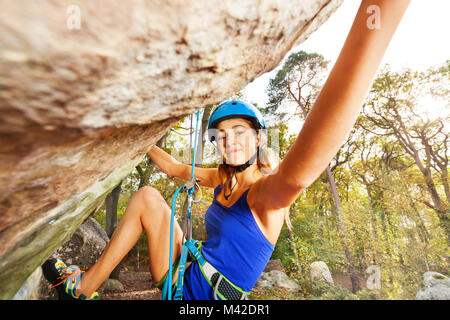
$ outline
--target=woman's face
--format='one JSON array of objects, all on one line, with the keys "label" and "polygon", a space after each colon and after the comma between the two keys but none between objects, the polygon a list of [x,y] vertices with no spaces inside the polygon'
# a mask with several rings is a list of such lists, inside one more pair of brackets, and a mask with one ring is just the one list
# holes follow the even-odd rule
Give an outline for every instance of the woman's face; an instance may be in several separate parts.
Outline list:
[{"label": "woman's face", "polygon": [[240,165],[245,163],[256,153],[258,144],[258,136],[250,121],[238,118],[235,118],[222,121],[218,124],[216,136],[217,147],[225,162],[231,165]]}]

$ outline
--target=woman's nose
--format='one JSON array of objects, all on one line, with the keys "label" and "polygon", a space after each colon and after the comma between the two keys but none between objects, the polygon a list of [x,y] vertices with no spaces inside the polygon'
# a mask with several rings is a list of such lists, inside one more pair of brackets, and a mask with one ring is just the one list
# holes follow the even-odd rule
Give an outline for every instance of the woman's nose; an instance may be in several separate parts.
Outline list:
[{"label": "woman's nose", "polygon": [[233,131],[231,131],[226,133],[226,139],[227,145],[231,143],[233,143],[234,144],[236,136]]}]

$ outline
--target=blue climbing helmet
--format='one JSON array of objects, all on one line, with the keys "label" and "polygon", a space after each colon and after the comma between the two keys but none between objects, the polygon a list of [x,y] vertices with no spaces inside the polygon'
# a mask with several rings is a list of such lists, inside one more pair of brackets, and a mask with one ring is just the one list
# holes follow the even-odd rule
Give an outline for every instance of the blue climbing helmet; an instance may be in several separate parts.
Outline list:
[{"label": "blue climbing helmet", "polygon": [[257,108],[257,107],[249,103],[237,100],[231,100],[233,101],[228,101],[221,104],[213,111],[209,119],[208,126],[208,133],[209,139],[212,143],[215,139],[215,137],[209,129],[216,129],[219,122],[229,119],[234,118],[242,118],[251,121],[253,125],[256,130],[266,128],[265,122],[261,113]]}]

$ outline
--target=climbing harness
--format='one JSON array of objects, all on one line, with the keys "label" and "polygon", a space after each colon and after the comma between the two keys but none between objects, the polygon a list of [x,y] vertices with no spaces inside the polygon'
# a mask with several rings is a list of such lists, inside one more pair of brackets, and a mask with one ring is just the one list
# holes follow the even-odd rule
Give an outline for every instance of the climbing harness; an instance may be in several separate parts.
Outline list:
[{"label": "climbing harness", "polygon": [[[189,253],[191,259],[197,261],[204,277],[214,290],[214,297],[217,301],[219,299],[226,300],[246,300],[249,294],[231,282],[208,262],[206,260],[201,253],[201,248],[202,242],[198,241],[192,239],[192,228],[191,211],[192,203],[199,202],[201,197],[194,199],[193,196],[196,186],[202,192],[197,182],[201,181],[194,177],[195,160],[196,156],[199,119],[200,110],[197,110],[197,120],[195,134],[195,139],[192,158],[191,180],[175,191],[172,200],[172,204],[170,228],[169,265],[169,270],[165,279],[162,291],[162,300],[172,300],[172,295],[174,300],[181,300],[182,296],[184,277]],[[174,214],[177,196],[181,192],[187,192],[187,197],[183,207],[183,214],[185,218],[184,229],[184,236],[186,240],[182,246],[182,251],[173,267],[173,242]],[[178,277],[174,288],[172,288],[172,281],[173,269],[178,267]],[[189,150],[191,155],[192,135],[191,137]],[[192,116],[191,114],[191,134],[192,132]]]}]

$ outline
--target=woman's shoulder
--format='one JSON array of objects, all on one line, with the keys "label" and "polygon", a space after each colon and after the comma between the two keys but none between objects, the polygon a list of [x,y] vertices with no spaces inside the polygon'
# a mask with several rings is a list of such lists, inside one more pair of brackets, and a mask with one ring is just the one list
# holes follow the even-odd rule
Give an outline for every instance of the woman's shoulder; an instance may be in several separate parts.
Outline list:
[{"label": "woman's shoulder", "polygon": [[[263,175],[254,182],[250,187],[247,196],[247,200],[250,207],[260,210],[267,208],[266,203],[270,198],[271,194],[270,187],[270,181],[268,181],[268,175]],[[285,208],[279,208],[283,210],[289,208],[289,206]]]}]

